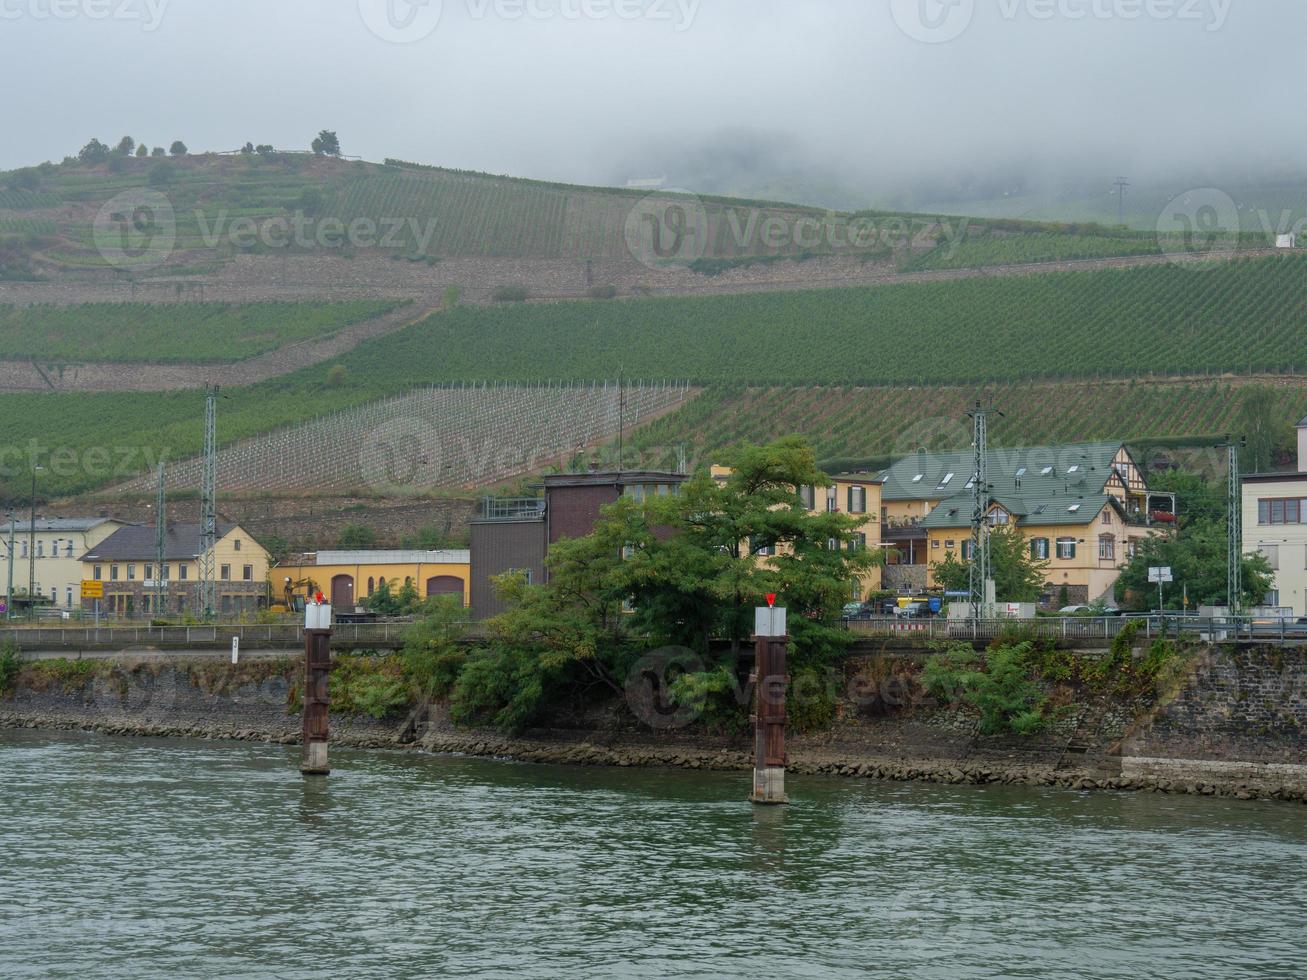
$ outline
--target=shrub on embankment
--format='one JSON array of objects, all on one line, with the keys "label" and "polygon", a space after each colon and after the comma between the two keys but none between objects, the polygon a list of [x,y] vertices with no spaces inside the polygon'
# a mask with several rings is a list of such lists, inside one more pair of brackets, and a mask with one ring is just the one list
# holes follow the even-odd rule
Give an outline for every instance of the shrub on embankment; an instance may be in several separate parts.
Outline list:
[{"label": "shrub on embankment", "polygon": [[979,732],[988,735],[1007,733],[1029,735],[1042,731],[1072,704],[1108,697],[1126,703],[1146,696],[1151,702],[1160,699],[1183,673],[1188,657],[1174,642],[1159,637],[1140,657],[1135,655],[1133,643],[1143,623],[1131,622],[1120,631],[1106,655],[1091,658],[1058,648],[1051,642],[1022,637],[1019,633],[994,641],[983,653],[964,643],[939,644],[921,673],[920,684],[941,703],[964,707],[979,714]]}]

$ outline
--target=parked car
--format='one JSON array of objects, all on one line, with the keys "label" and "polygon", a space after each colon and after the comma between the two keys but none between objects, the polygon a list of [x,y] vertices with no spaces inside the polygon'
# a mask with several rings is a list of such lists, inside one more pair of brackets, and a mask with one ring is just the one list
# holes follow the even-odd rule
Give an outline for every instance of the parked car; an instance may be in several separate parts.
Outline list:
[{"label": "parked car", "polygon": [[915,602],[896,608],[895,613],[895,617],[908,619],[923,618],[929,616],[929,608],[924,602]]},{"label": "parked car", "polygon": [[1122,610],[1112,605],[1107,605],[1100,607],[1088,605],[1070,605],[1059,610],[1058,614],[1064,616],[1098,616],[1111,617],[1124,615]]}]

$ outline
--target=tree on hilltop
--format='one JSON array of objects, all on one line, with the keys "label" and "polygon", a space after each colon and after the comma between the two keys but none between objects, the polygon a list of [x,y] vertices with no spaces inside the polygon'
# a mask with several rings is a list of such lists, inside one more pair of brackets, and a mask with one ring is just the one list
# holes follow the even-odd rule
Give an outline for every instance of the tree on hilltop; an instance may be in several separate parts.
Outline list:
[{"label": "tree on hilltop", "polygon": [[80,162],[93,165],[102,163],[107,160],[110,154],[109,148],[98,139],[94,138],[80,150],[78,157]]},{"label": "tree on hilltop", "polygon": [[339,157],[341,153],[341,146],[336,132],[323,129],[312,142],[311,147],[315,154],[321,156],[325,155]]},{"label": "tree on hilltop", "polygon": [[184,141],[178,140],[172,143],[169,151],[172,156],[178,157],[187,155],[189,151]]},{"label": "tree on hilltop", "polygon": [[136,141],[131,136],[124,136],[116,146],[115,151],[118,155],[126,157],[132,155],[136,147]]}]

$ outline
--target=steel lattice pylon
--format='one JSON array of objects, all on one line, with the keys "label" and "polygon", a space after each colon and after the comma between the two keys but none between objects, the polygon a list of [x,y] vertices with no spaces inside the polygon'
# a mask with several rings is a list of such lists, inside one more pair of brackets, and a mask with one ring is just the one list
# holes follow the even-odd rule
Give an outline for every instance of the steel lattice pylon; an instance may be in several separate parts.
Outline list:
[{"label": "steel lattice pylon", "polygon": [[1236,615],[1241,611],[1242,599],[1241,565],[1242,561],[1242,484],[1239,466],[1239,444],[1232,439],[1228,448],[1228,497],[1227,536],[1228,540],[1227,597],[1230,615]]},{"label": "steel lattice pylon", "polygon": [[155,552],[156,564],[154,570],[154,604],[153,615],[157,617],[165,614],[167,607],[167,584],[164,573],[167,563],[165,542],[166,526],[165,466],[161,461],[157,469],[156,514],[156,543]]},{"label": "steel lattice pylon", "polygon": [[972,619],[981,619],[985,612],[985,607],[993,601],[991,594],[993,572],[987,515],[990,499],[990,489],[987,477],[987,427],[989,411],[978,405],[968,416],[973,420],[973,441],[974,463],[972,476],[973,510],[971,525],[971,560],[969,566],[969,598]]},{"label": "steel lattice pylon", "polygon": [[216,416],[218,389],[215,385],[206,392],[206,404],[203,465],[201,494],[202,498],[200,538],[198,559],[199,571],[197,588],[198,596],[197,606],[206,620],[214,617],[216,603],[215,551],[217,535],[216,504]]}]

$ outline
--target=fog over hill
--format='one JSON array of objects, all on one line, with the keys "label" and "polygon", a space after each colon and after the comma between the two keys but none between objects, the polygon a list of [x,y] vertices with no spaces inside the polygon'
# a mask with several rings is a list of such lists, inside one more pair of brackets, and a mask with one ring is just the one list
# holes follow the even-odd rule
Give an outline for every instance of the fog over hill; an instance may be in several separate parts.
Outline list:
[{"label": "fog over hill", "polygon": [[346,153],[377,159],[391,156],[488,171],[596,183],[656,179],[702,191],[778,195],[838,207],[885,205],[964,208],[968,202],[1041,218],[1060,205],[1113,214],[1112,180],[1127,175],[1141,195],[1136,223],[1144,223],[1154,198],[1193,187],[1295,186],[1307,167],[1307,129],[1296,124],[1302,63],[1295,46],[1307,26],[1307,8],[1296,0],[1023,0],[586,0],[277,0],[113,0],[110,18],[85,0],[56,17],[48,4],[22,0],[3,8],[0,78],[27,96],[8,105],[0,168],[62,158],[93,136],[112,142],[125,133],[154,145],[184,138],[193,149],[234,149],[248,140],[301,149],[323,126],[340,132]]}]

